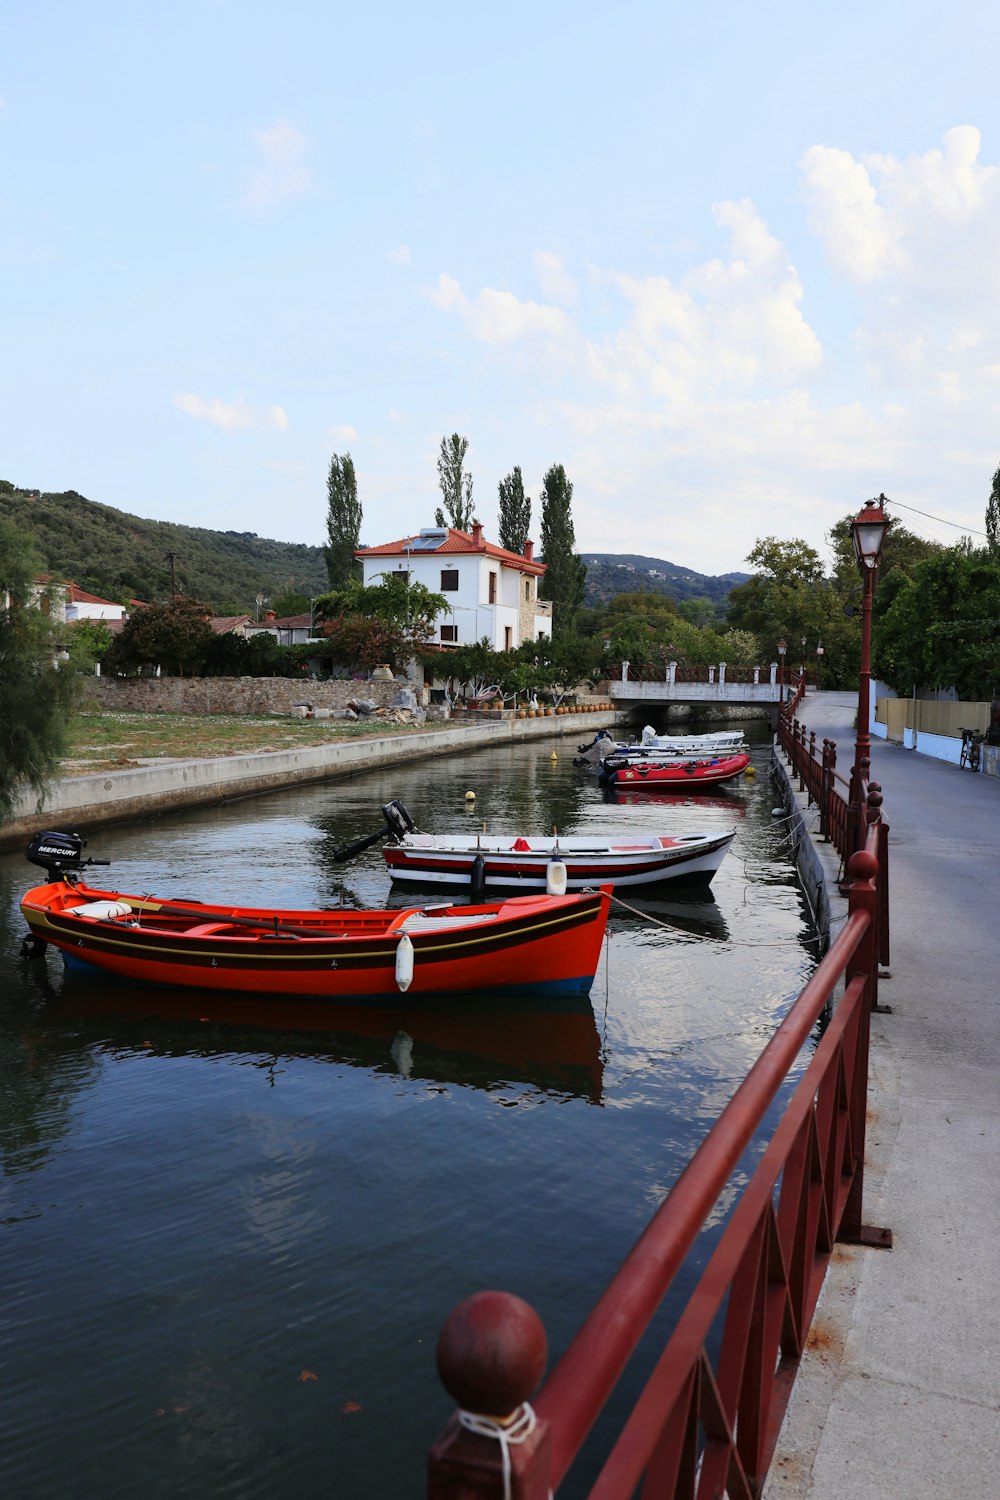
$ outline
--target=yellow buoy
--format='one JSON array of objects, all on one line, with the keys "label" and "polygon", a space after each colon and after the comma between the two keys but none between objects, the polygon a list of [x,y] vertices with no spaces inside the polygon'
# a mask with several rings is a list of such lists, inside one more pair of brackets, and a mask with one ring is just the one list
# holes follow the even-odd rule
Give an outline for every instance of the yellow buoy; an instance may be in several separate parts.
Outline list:
[{"label": "yellow buoy", "polygon": [[557,754],[554,750],[551,752],[550,759],[552,761],[556,761],[558,757],[557,758]]},{"label": "yellow buoy", "polygon": [[473,790],[468,790],[465,794],[465,801],[467,802],[476,801],[476,794]]},{"label": "yellow buoy", "polygon": [[752,779],[757,775],[754,767],[751,765],[745,768],[745,775],[748,779]]}]

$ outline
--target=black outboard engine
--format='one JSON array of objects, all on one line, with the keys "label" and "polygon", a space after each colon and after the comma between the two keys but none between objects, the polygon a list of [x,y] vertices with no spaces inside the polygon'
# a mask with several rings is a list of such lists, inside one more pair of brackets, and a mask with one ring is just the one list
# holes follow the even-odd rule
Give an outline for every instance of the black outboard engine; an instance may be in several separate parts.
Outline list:
[{"label": "black outboard engine", "polygon": [[415,831],[415,825],[403,803],[398,799],[394,799],[381,807],[386,827],[345,845],[337,846],[333,852],[334,861],[342,861],[353,857],[388,837],[400,843],[407,833]]},{"label": "black outboard engine", "polygon": [[82,866],[82,851],[87,841],[79,835],[52,831],[35,834],[26,851],[26,859],[46,869],[50,883],[78,872]]},{"label": "black outboard engine", "polygon": [[394,799],[382,806],[382,812],[390,835],[398,840],[402,840],[407,834],[415,831],[416,825],[400,799]]}]

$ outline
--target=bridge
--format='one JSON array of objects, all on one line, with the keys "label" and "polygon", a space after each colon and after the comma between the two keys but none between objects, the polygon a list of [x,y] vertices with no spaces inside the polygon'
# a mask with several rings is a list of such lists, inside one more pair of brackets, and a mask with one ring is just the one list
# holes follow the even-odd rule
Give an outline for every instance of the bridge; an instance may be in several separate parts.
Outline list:
[{"label": "bridge", "polygon": [[778,663],[771,663],[769,668],[733,667],[724,662],[706,667],[681,667],[675,662],[669,663],[661,674],[638,672],[626,660],[621,667],[621,678],[608,681],[608,693],[617,708],[624,710],[675,705],[733,706],[764,705],[775,708],[798,687],[800,679],[797,675],[786,682],[779,675]]}]

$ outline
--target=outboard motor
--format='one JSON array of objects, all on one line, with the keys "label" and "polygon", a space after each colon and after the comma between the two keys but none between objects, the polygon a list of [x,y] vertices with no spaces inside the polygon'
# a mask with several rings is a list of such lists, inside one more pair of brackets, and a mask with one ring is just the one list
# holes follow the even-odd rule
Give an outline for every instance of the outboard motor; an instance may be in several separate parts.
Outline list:
[{"label": "outboard motor", "polygon": [[394,799],[382,806],[382,812],[390,835],[398,840],[402,840],[407,833],[415,832],[416,827],[415,823],[400,799]]},{"label": "outboard motor", "polygon": [[408,833],[415,831],[416,825],[402,802],[398,799],[394,799],[381,807],[386,827],[342,846],[337,846],[333,851],[333,860],[340,861],[351,858],[388,837],[400,843]]},{"label": "outboard motor", "polygon": [[52,831],[38,833],[32,838],[26,851],[26,859],[44,868],[50,882],[72,877],[83,867],[82,851],[87,841],[79,835]]}]

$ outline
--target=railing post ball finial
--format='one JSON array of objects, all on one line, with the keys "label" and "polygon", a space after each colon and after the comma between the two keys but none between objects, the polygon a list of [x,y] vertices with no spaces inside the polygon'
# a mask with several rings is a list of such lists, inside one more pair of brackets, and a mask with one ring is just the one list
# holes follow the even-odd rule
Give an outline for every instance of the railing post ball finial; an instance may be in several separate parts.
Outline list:
[{"label": "railing post ball finial", "polygon": [[852,881],[873,881],[878,871],[878,859],[875,854],[867,850],[862,849],[855,852],[848,861],[848,873]]},{"label": "railing post ball finial", "polygon": [[879,809],[883,804],[883,797],[881,791],[872,785],[869,790],[866,801],[869,809]]},{"label": "railing post ball finial", "polygon": [[500,1291],[482,1291],[460,1303],[445,1320],[437,1346],[437,1369],[443,1385],[462,1410],[502,1419],[517,1411],[539,1385],[547,1363],[547,1339],[541,1319],[530,1305],[514,1295]]}]

